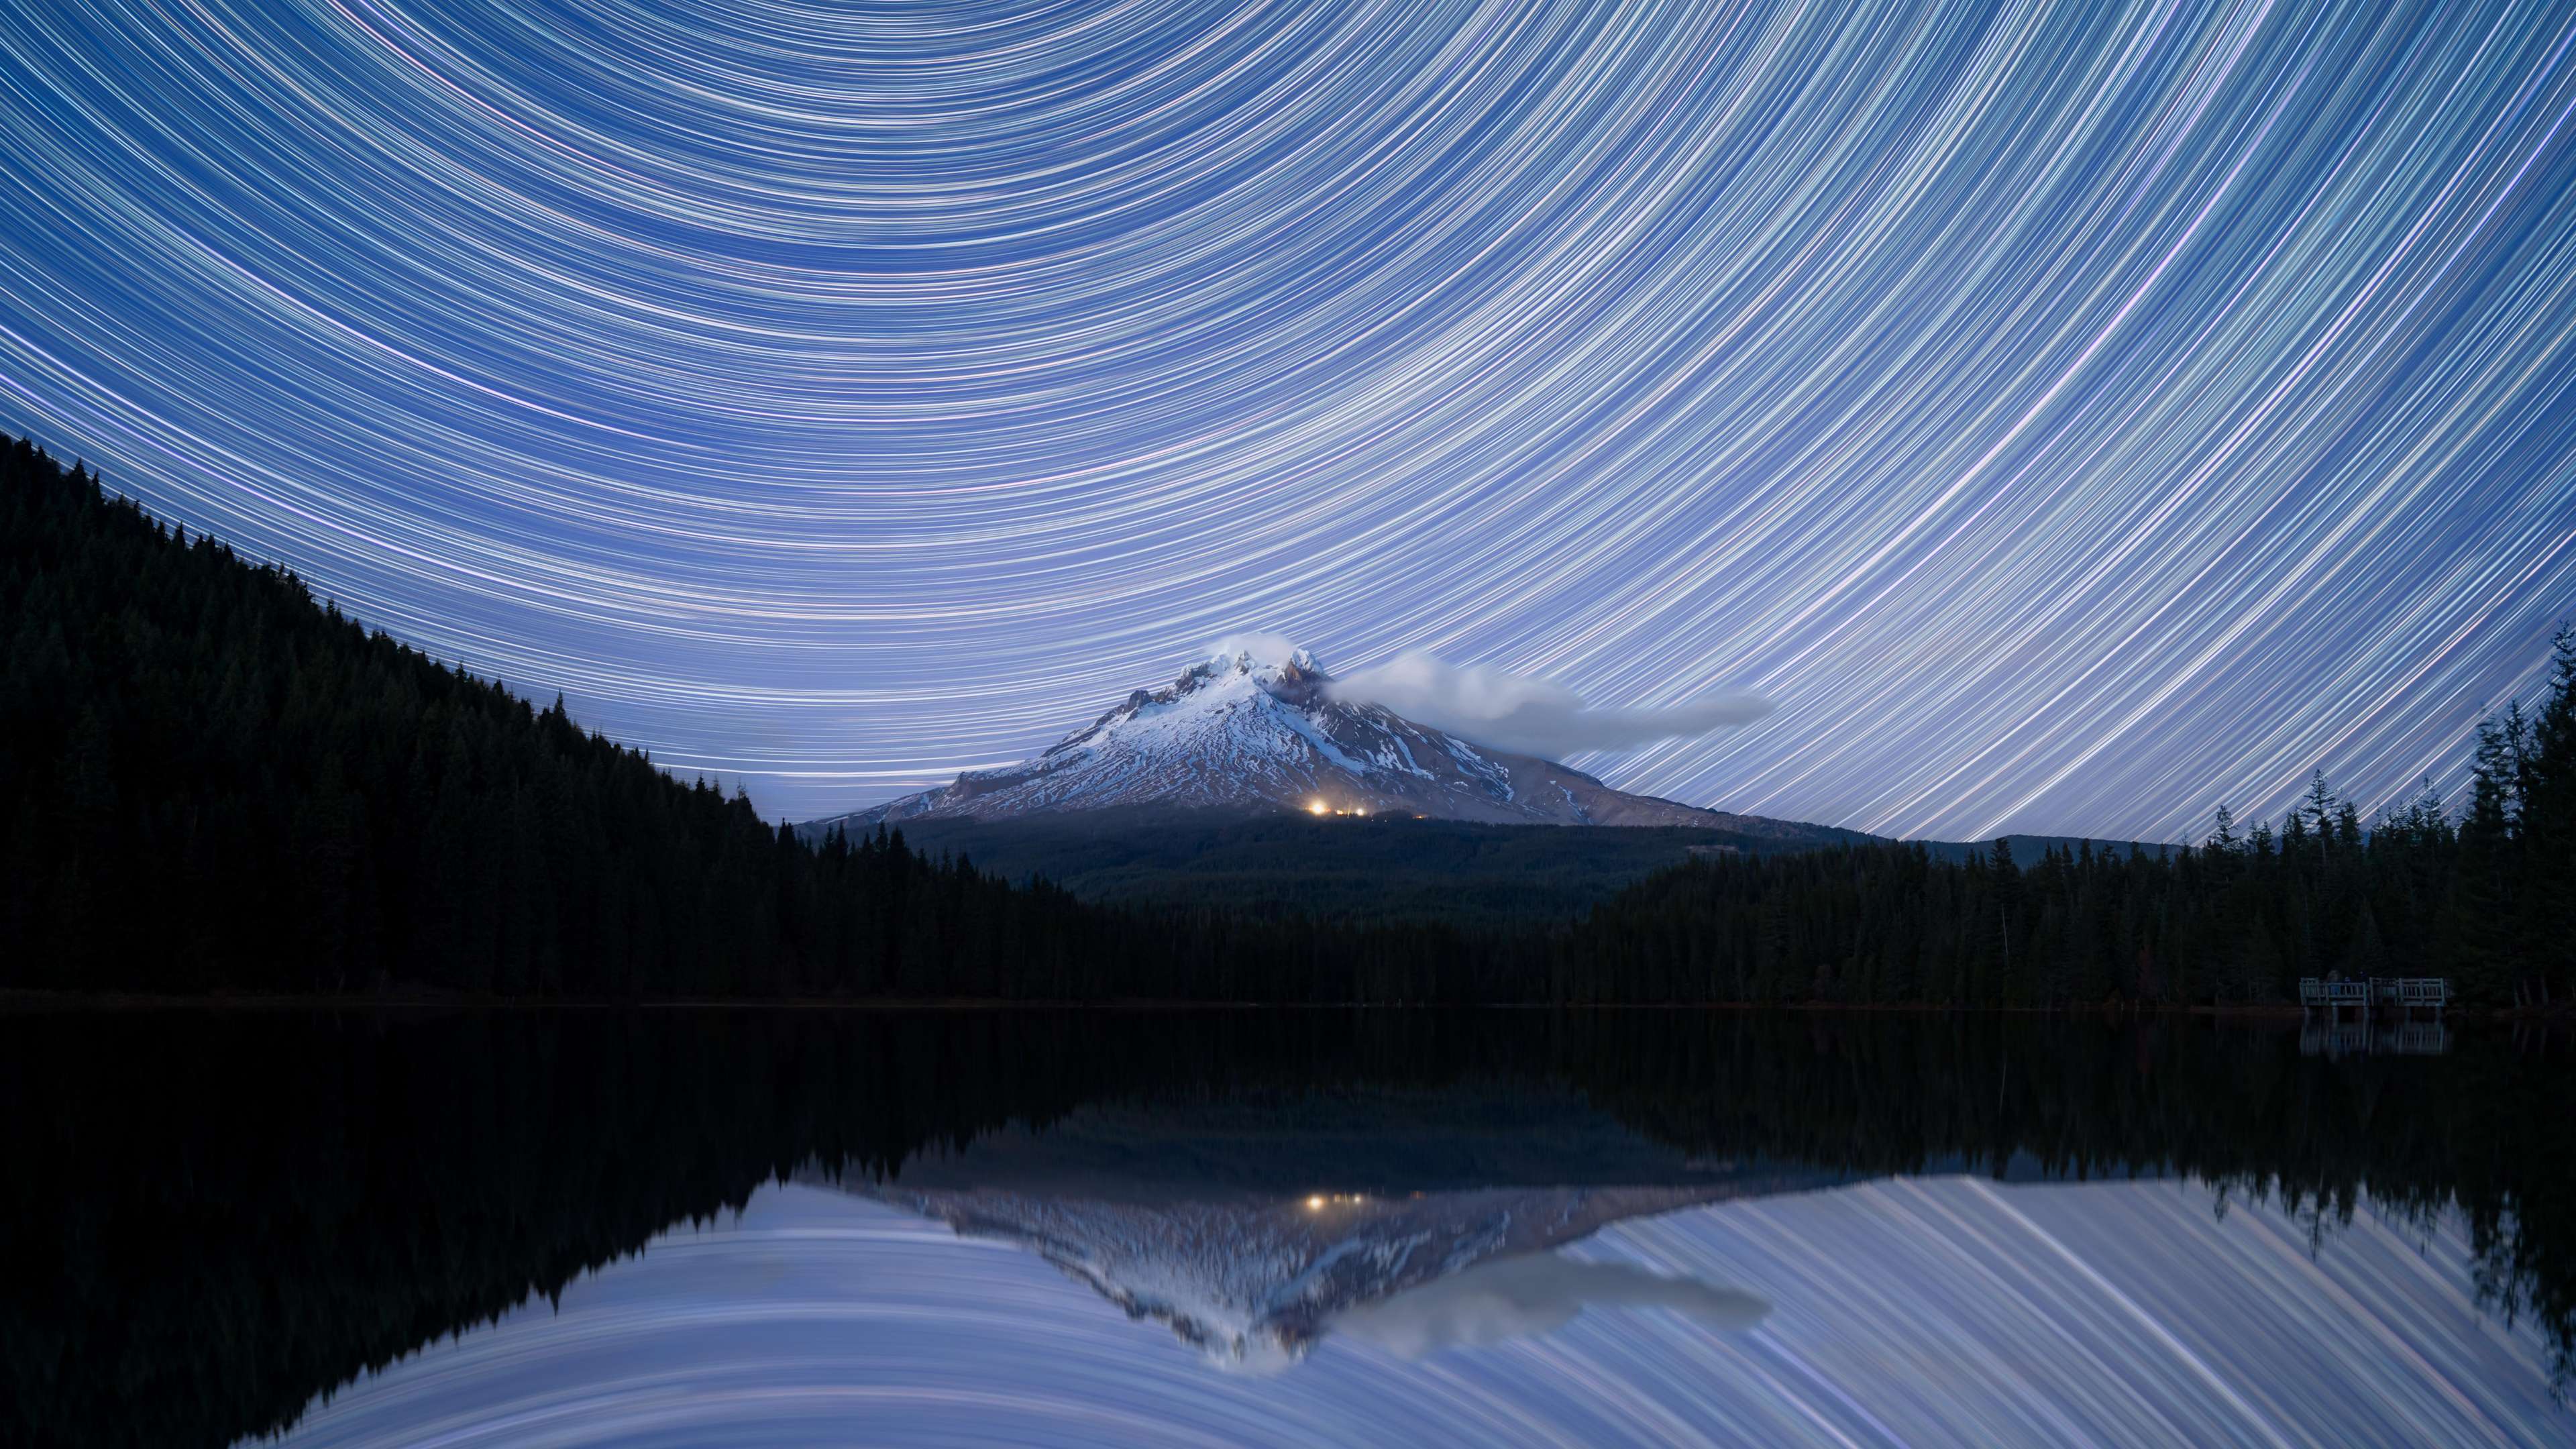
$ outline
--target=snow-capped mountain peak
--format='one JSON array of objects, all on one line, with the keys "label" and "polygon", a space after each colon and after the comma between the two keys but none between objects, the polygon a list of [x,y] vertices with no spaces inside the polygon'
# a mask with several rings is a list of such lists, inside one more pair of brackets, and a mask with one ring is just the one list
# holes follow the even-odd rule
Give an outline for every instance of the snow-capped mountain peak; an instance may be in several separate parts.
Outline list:
[{"label": "snow-capped mountain peak", "polygon": [[1246,813],[1391,814],[1500,823],[1710,826],[1759,832],[1773,823],[1621,792],[1563,764],[1484,747],[1371,704],[1333,697],[1331,677],[1311,653],[1275,635],[1229,638],[1162,688],[1139,690],[1034,758],[1007,768],[967,772],[947,786],[808,827],[816,831],[929,818],[997,819],[1036,813],[1154,805],[1228,809]]},{"label": "snow-capped mountain peak", "polygon": [[1197,669],[1237,672],[1273,678],[1303,674],[1321,675],[1322,671],[1311,652],[1278,635],[1250,634],[1231,636],[1212,646],[1208,659]]},{"label": "snow-capped mountain peak", "polygon": [[[1617,1222],[1704,1205],[1843,1185],[1847,1173],[1762,1160],[1695,1157],[1641,1135],[1569,1088],[1478,1080],[1425,1089],[1343,1082],[1324,1089],[1242,1089],[1178,1102],[1085,1104],[1043,1128],[1017,1124],[985,1134],[954,1156],[913,1160],[890,1182],[808,1164],[800,1181],[868,1197],[945,1224],[957,1234],[1028,1249],[1138,1320],[1159,1322],[1213,1365],[1232,1371],[1272,1372],[1302,1361],[1327,1334],[1347,1329],[1402,1354],[1451,1342],[1494,1342],[1499,1328],[1549,1326],[1546,1304],[1644,1302],[1742,1321],[1761,1312],[1758,1301],[1698,1284],[1634,1274],[1610,1283],[1545,1259]],[[1486,1320],[1461,1335],[1462,1316]]]}]

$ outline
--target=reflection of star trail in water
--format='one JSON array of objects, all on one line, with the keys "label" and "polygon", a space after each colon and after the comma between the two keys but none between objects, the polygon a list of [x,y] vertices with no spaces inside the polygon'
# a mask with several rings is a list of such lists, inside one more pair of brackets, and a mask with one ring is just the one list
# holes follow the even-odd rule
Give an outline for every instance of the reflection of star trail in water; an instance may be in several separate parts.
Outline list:
[{"label": "reflection of star trail in water", "polygon": [[2576,601],[2576,15],[2560,4],[1721,5],[1375,4],[819,7],[787,0],[580,7],[449,0],[161,6],[94,0],[0,14],[0,424],[89,457],[159,508],[295,564],[370,620],[576,710],[676,767],[745,775],[770,809],[810,815],[1026,752],[1231,628],[1283,627],[1347,667],[1411,646],[1563,677],[1593,698],[1642,705],[1744,684],[1784,700],[1760,727],[1617,761],[1615,782],[1732,808],[1955,836],[2009,824],[2165,836],[2200,819],[2217,793],[2264,804],[2321,762],[2370,799],[2455,762],[2468,721],[2533,670],[2548,621]]},{"label": "reflection of star trail in water", "polygon": [[2364,1210],[2311,1256],[2303,1226],[2266,1207],[2237,1204],[2220,1220],[2206,1188],[2172,1181],[2008,1188],[1954,1177],[1737,1202],[1621,1224],[1570,1253],[1768,1298],[1773,1313],[1742,1333],[1657,1309],[1595,1306],[1557,1331],[1407,1360],[1343,1336],[1274,1378],[1224,1373],[1025,1252],[948,1232],[878,1205],[800,1187],[763,1194],[739,1225],[678,1235],[568,1290],[559,1314],[539,1305],[344,1390],[289,1436],[295,1445],[811,1443],[1388,1444],[1808,1443],[1840,1445],[2558,1443],[2574,1421],[2549,1401],[2537,1339],[2474,1308],[2457,1230],[2421,1238]]}]

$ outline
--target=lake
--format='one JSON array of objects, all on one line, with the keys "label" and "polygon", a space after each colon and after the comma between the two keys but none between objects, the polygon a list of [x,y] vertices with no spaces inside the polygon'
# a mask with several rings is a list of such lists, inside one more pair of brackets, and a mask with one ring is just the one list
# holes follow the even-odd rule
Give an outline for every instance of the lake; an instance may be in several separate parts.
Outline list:
[{"label": "lake", "polygon": [[0,1441],[33,1444],[222,1445],[265,1434],[299,1446],[1035,1444],[2539,1445],[2576,1440],[2564,1393],[2576,1362],[2576,1043],[2489,1024],[2303,1031],[2296,1021],[1663,1011],[903,1012],[811,1010],[244,1011],[28,1011],[0,1018],[0,1101],[11,1127],[0,1241]]}]

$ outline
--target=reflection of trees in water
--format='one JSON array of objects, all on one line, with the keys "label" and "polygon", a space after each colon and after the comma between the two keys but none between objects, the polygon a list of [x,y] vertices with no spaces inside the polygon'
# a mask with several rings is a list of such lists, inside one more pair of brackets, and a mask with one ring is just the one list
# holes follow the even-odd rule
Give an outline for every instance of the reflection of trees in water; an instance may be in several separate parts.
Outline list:
[{"label": "reflection of trees in water", "polygon": [[0,1023],[0,1105],[13,1121],[12,1171],[0,1176],[0,1439],[29,1443],[212,1444],[290,1424],[312,1395],[636,1250],[657,1231],[741,1205],[757,1187],[818,1161],[879,1178],[1011,1122],[1042,1125],[1099,1100],[1225,1106],[1252,1135],[1339,1088],[1545,1081],[1578,1090],[1636,1132],[1707,1162],[1765,1160],[1852,1175],[1959,1169],[2015,1176],[2201,1175],[2236,1195],[2274,1195],[2317,1225],[2347,1220],[2364,1193],[2400,1212],[2464,1214],[2481,1291],[2496,1311],[2540,1320],[2566,1374],[2576,1334],[2576,1171],[2562,1147],[2571,1058],[2469,1039],[2439,1059],[2303,1059],[2294,1032],[1962,1016],[1842,1017],[1706,1013],[965,1013],[937,1016],[755,1010],[725,1013],[582,1011],[342,1016],[200,1013],[22,1017]]},{"label": "reflection of trees in water", "polygon": [[1682,1015],[1698,1042],[1659,1042],[1660,1066],[1633,1060],[1592,1080],[1622,1118],[1661,1138],[1717,1152],[1749,1145],[1853,1172],[1911,1172],[1945,1164],[2002,1175],[2086,1178],[2152,1171],[2203,1178],[2238,1197],[2268,1197],[2315,1223],[2348,1224],[2364,1193],[2390,1213],[2428,1225],[2434,1213],[2458,1210],[2466,1223],[2481,1300],[2507,1318],[2536,1317],[2553,1347],[2553,1376],[2562,1384],[2576,1374],[2576,1166],[2559,1142],[2574,1094],[2564,1042],[2553,1054],[2471,1037],[2445,1057],[2327,1061],[2299,1055],[2290,1029],[2214,1029],[2202,1022],[2155,1022],[2123,1029],[2096,1023],[1960,1016],[1812,1018]]}]

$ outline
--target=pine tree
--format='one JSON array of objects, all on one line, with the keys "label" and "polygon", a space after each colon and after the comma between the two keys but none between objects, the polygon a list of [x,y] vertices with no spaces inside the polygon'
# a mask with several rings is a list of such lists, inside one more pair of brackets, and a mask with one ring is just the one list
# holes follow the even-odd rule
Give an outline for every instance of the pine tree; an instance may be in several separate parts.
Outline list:
[{"label": "pine tree", "polygon": [[2562,990],[2576,964],[2576,630],[2562,628],[2553,640],[2550,676],[2539,705],[2526,724],[2517,713],[2507,726],[2515,736],[2518,877],[2516,885],[2520,945],[2530,970],[2555,990]]},{"label": "pine tree", "polygon": [[2320,859],[2330,858],[2334,824],[2338,803],[2326,780],[2321,768],[2313,771],[2311,785],[2303,803],[2308,829],[2317,845]]}]

